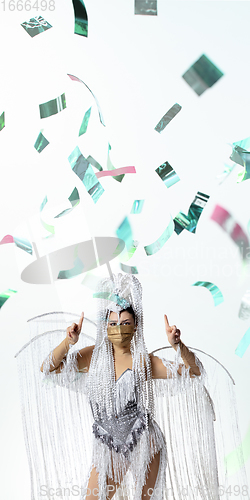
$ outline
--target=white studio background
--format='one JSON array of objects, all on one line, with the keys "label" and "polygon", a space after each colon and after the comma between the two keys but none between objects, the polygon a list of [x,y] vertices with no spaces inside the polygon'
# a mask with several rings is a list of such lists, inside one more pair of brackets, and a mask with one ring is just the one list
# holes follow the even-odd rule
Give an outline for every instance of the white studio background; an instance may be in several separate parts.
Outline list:
[{"label": "white studio background", "polygon": [[[249,375],[249,348],[241,359],[235,355],[235,349],[250,324],[237,318],[241,300],[249,285],[249,272],[243,270],[240,252],[231,239],[210,217],[217,203],[228,210],[246,233],[250,214],[249,198],[250,180],[237,184],[238,166],[221,185],[216,176],[222,173],[231,153],[231,144],[249,136],[249,27],[250,5],[248,1],[178,1],[158,0],[158,16],[134,16],[134,0],[86,0],[90,35],[86,38],[74,34],[74,14],[71,0],[55,0],[55,11],[11,12],[0,3],[1,52],[0,115],[5,111],[5,127],[0,133],[0,161],[1,218],[0,241],[7,234],[23,237],[36,242],[40,255],[98,236],[115,236],[117,228],[127,215],[139,247],[128,264],[137,267],[144,292],[145,334],[149,350],[167,345],[162,314],[167,313],[171,324],[178,324],[186,344],[206,351],[225,365],[235,379],[241,436],[243,440],[250,426]],[[84,274],[69,280],[59,280],[51,285],[27,284],[20,279],[21,272],[34,258],[10,244],[0,246],[0,294],[9,288],[18,291],[0,309],[0,322],[2,353],[1,371],[2,433],[3,453],[1,495],[6,499],[26,500],[30,498],[29,474],[22,432],[15,353],[30,339],[26,323],[29,318],[49,311],[64,310],[80,314],[83,309],[88,318],[95,319],[95,306],[92,289],[82,284]],[[108,142],[112,147],[110,154],[114,167],[135,166],[137,174],[127,174],[121,183],[109,178],[99,180],[106,191],[95,205],[79,178],[71,171],[68,157],[77,144],[85,157],[91,155],[106,169]],[[184,230],[179,236],[174,233],[161,250],[148,258],[142,248],[156,240],[179,211],[186,213],[198,190],[210,196],[197,226],[196,235]],[[181,76],[204,53],[225,75],[199,98]],[[69,206],[67,199],[75,186],[79,190],[81,202],[69,215],[54,220],[55,236],[46,240],[39,218],[39,208],[46,194],[52,211],[58,213]],[[39,105],[64,93],[68,108],[55,115],[40,121]],[[32,39],[19,24],[41,14],[53,27]],[[168,160],[182,181],[168,189],[154,170]],[[216,307],[207,289],[190,286],[197,280],[213,282],[223,292],[224,302]],[[177,102],[183,108],[160,135],[153,129],[160,119]],[[101,125],[93,98],[83,85],[70,80],[67,73],[77,76],[87,84],[98,98],[107,127]],[[40,155],[33,146],[41,128],[50,143]],[[84,114],[91,105],[92,112],[87,133],[78,139],[78,132]],[[129,215],[134,199],[145,199],[144,209],[140,215]],[[95,277],[108,275],[107,265],[90,272]],[[119,257],[109,263],[113,272],[119,271]],[[250,472],[250,448],[245,457],[248,476]]]}]

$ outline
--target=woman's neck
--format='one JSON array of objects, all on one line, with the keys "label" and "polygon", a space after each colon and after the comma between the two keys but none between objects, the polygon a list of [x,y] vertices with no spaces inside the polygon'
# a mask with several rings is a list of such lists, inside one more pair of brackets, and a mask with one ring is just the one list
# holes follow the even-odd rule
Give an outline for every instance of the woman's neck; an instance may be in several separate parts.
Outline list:
[{"label": "woman's neck", "polygon": [[125,355],[131,355],[130,346],[117,346],[113,345],[113,354],[116,358],[117,357]]}]

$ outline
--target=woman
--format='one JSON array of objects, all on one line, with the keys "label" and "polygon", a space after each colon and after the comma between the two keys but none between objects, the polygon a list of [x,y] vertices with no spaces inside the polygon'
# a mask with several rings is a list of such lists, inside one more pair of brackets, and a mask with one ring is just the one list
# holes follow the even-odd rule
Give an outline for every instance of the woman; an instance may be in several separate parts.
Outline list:
[{"label": "woman", "polygon": [[[180,353],[184,364],[165,362],[152,354],[148,355],[143,336],[142,290],[138,279],[133,276],[119,274],[111,279],[105,279],[101,282],[99,292],[96,296],[99,300],[97,335],[96,344],[77,351],[73,362],[75,369],[81,372],[88,372],[88,395],[94,419],[93,430],[94,435],[93,442],[92,466],[89,473],[87,488],[84,496],[90,500],[112,498],[118,488],[129,474],[132,478],[129,484],[133,489],[134,500],[164,498],[166,483],[166,451],[165,438],[154,418],[154,408],[152,379],[177,379],[179,375],[194,378],[201,376],[201,365],[195,356],[180,340],[180,330],[170,325],[165,314],[165,326],[168,340],[172,347]],[[63,342],[53,350],[52,355],[42,364],[41,371],[58,373],[64,370],[70,346],[77,342],[81,331],[84,316],[82,312],[79,324],[73,323],[67,330],[67,335]]]}]

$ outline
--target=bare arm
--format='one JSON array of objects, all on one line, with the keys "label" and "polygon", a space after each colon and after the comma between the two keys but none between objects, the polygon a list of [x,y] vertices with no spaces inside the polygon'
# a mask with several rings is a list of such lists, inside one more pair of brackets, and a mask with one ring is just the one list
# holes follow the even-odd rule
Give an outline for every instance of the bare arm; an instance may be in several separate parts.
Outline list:
[{"label": "bare arm", "polygon": [[170,326],[166,314],[164,315],[165,323],[165,327],[168,338],[168,340],[172,347],[176,350],[179,343],[182,358],[186,367],[186,368],[190,368],[189,372],[191,376],[197,375],[197,376],[201,375],[200,370],[196,363],[195,359],[195,355],[184,345],[180,339],[181,331],[174,326]]},{"label": "bare arm", "polygon": [[191,376],[195,375],[197,376],[201,375],[200,369],[199,368],[196,363],[195,356],[193,352],[189,350],[185,344],[183,344],[181,340],[176,344],[172,345],[172,346],[176,351],[178,345],[180,346],[181,356],[183,360],[186,367],[186,368],[190,368],[189,372]]},{"label": "bare arm", "polygon": [[[191,378],[201,375],[199,367],[197,366],[194,353],[190,351],[180,339],[181,331],[174,326],[170,326],[168,320],[167,315],[164,316],[165,322],[165,327],[169,342],[174,349],[177,350],[177,346],[179,345],[183,361],[186,368],[189,368],[189,374]],[[172,378],[172,372],[171,367],[167,368],[164,364],[161,359],[157,357],[150,354],[152,374],[153,378]],[[179,365],[178,372],[181,376],[183,365]]]},{"label": "bare arm", "polygon": [[[60,366],[64,365],[63,364],[62,360],[67,357],[66,356],[68,352],[70,347],[70,343],[68,338],[67,337],[53,350],[52,355],[51,363],[49,369],[50,372],[56,370]],[[46,361],[44,361],[41,366],[40,371],[43,372],[43,366],[45,362]]]},{"label": "bare arm", "polygon": [[[58,374],[61,370],[63,365],[63,361],[66,357],[70,348],[70,345],[74,344],[78,341],[82,326],[84,315],[83,312],[80,319],[78,324],[74,323],[69,327],[67,329],[67,335],[65,339],[53,350],[52,354],[50,368],[49,366],[49,371],[56,371]],[[81,357],[82,361],[81,366],[84,361],[84,352]],[[43,367],[45,362],[43,362],[40,369],[43,373]],[[84,351],[84,349],[81,350]],[[84,348],[87,349],[89,348]]]}]

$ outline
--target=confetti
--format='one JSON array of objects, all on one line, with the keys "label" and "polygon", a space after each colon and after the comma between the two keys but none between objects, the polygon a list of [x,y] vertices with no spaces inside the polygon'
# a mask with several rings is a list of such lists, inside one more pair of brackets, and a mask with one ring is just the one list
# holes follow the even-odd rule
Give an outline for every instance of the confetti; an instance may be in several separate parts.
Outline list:
[{"label": "confetti", "polygon": [[[111,161],[110,156],[111,145],[109,143],[108,145],[108,152],[107,165],[107,169],[110,170],[116,170]],[[117,175],[119,176],[114,176],[114,179],[119,182],[123,181],[124,175]]]},{"label": "confetti", "polygon": [[40,118],[46,118],[60,112],[66,108],[66,101],[65,94],[62,94],[61,96],[45,103],[39,105],[40,113]]},{"label": "confetti", "polygon": [[27,22],[23,22],[21,25],[25,30],[32,38],[37,35],[53,27],[41,16],[35,16],[37,17],[32,18]]},{"label": "confetti", "polygon": [[5,113],[4,111],[0,117],[0,132],[5,126]]},{"label": "confetti", "polygon": [[171,216],[171,219],[167,227],[161,236],[153,243],[144,247],[145,251],[148,256],[157,253],[164,245],[174,232],[174,222]]},{"label": "confetti", "polygon": [[131,166],[127,166],[129,167],[123,167],[110,171],[102,171],[98,173],[96,173],[96,176],[97,178],[109,176],[116,176],[122,174],[132,173],[136,173],[136,171],[135,167]]},{"label": "confetti", "polygon": [[[133,253],[132,249],[133,251],[134,246],[133,243],[132,230],[129,221],[127,217],[125,217],[123,221],[116,231],[116,233],[118,237],[119,238],[125,242],[125,245],[127,250],[129,254],[129,258],[127,260],[132,257]],[[131,250],[132,252],[132,256],[131,254]]]},{"label": "confetti", "polygon": [[185,229],[195,234],[198,221],[205,206],[209,198],[209,196],[201,192],[197,192],[194,200],[190,206],[187,216],[180,211],[174,219],[174,223],[175,227],[174,230],[178,235]]},{"label": "confetti", "polygon": [[237,142],[234,142],[232,145],[232,153],[230,157],[231,160],[236,162],[237,163],[242,166],[244,166],[244,162],[242,158],[241,157],[241,153],[246,152],[250,149],[250,137],[247,138]]},{"label": "confetti", "polygon": [[88,35],[88,18],[86,8],[84,2],[81,0],[71,0],[73,1],[73,5],[75,16],[75,24],[74,33],[83,36],[87,37]]},{"label": "confetti", "polygon": [[70,279],[79,275],[80,273],[81,275],[84,271],[84,265],[81,259],[79,258],[78,253],[78,245],[77,245],[74,252],[74,265],[71,269],[65,270],[60,271],[57,277],[57,279]]},{"label": "confetti", "polygon": [[77,146],[71,154],[68,159],[71,165],[71,167],[74,172],[82,181],[86,189],[92,198],[95,204],[99,199],[102,194],[103,194],[104,190],[100,183],[96,177],[95,173],[91,165],[81,153],[81,152]]},{"label": "confetti", "polygon": [[[126,249],[127,251],[127,255],[123,257],[123,260],[127,261],[131,259],[137,248],[138,244],[139,243],[134,241],[132,235],[132,230],[129,221],[127,217],[125,217],[125,218],[119,227],[116,232],[117,235],[120,239],[121,240],[125,242]],[[119,250],[119,244],[118,247],[118,252],[121,253]]]},{"label": "confetti", "polygon": [[94,291],[96,290],[98,285],[100,281],[100,278],[95,276],[90,273],[87,273],[84,278],[81,284],[82,284],[85,286],[86,286]]},{"label": "confetti", "polygon": [[15,243],[16,246],[21,249],[32,255],[33,251],[32,249],[32,245],[27,239],[14,237],[10,235],[7,235],[1,240],[0,245],[10,243]]},{"label": "confetti", "polygon": [[86,133],[90,117],[92,107],[90,107],[86,112],[83,119],[79,132],[79,136],[80,136]]},{"label": "confetti", "polygon": [[[244,462],[246,462],[250,457],[250,425],[245,436],[243,440],[239,446],[238,446],[231,452],[225,457],[225,463],[227,472],[229,476],[230,476],[236,473],[240,468],[243,464],[242,463],[242,459],[244,456]],[[239,461],[239,456],[241,457]]]},{"label": "confetti", "polygon": [[14,237],[10,235],[6,235],[1,241],[0,244],[3,244],[14,243]]},{"label": "confetti", "polygon": [[229,159],[231,159],[245,168],[243,172],[239,172],[237,180],[237,183],[242,182],[250,178],[250,152],[244,149],[237,145],[233,148],[233,152]]},{"label": "confetti", "polygon": [[248,238],[246,234],[242,229],[240,225],[236,222],[228,211],[222,207],[218,205],[216,205],[212,214],[211,219],[215,221],[231,238],[239,248],[242,258],[245,259],[247,258],[247,251],[249,247],[249,243]]},{"label": "confetti", "polygon": [[134,7],[135,5],[134,11],[135,15],[157,15],[157,0],[135,0],[135,2]]},{"label": "confetti", "polygon": [[218,179],[221,178],[221,181],[218,183],[221,184],[226,179],[236,166],[236,163],[232,164],[234,165],[227,165],[225,164],[223,173],[216,176]]},{"label": "confetti", "polygon": [[133,214],[140,214],[142,211],[144,203],[145,200],[135,200],[134,202],[130,213]]},{"label": "confetti", "polygon": [[208,289],[211,293],[214,301],[214,305],[216,306],[222,303],[224,300],[223,296],[221,292],[217,286],[210,282],[197,281],[191,286],[202,286]]},{"label": "confetti", "polygon": [[40,153],[44,150],[49,143],[49,142],[44,136],[41,131],[38,136],[36,141],[34,145],[35,149]]},{"label": "confetti", "polygon": [[240,307],[238,315],[240,319],[245,320],[247,320],[250,316],[250,290],[247,290],[243,297],[242,298]]},{"label": "confetti", "polygon": [[171,166],[168,162],[166,162],[163,164],[155,170],[156,172],[160,177],[166,186],[169,188],[180,180],[180,179],[173,168]]},{"label": "confetti", "polygon": [[93,157],[89,155],[87,158],[87,160],[89,163],[100,171],[104,170],[103,169],[103,168]]},{"label": "confetti", "polygon": [[75,76],[70,74],[67,74],[71,80],[84,84],[87,89],[89,90],[93,97],[96,103],[98,110],[100,122],[101,122],[104,127],[105,125],[101,109],[99,103],[97,99],[90,88],[85,84],[82,80]]},{"label": "confetti", "polygon": [[48,236],[50,236],[55,234],[55,228],[54,226],[49,224],[45,222],[41,216],[41,212],[42,212],[45,206],[48,202],[47,196],[45,196],[45,197],[42,203],[41,202],[40,211],[40,219],[43,226],[47,231],[51,233],[52,234]]},{"label": "confetti", "polygon": [[65,215],[70,213],[76,205],[77,206],[80,202],[80,198],[79,193],[76,187],[75,187],[68,199],[71,204],[71,208],[69,208],[65,210],[56,216],[54,217],[57,218],[58,218]]},{"label": "confetti", "polygon": [[179,113],[182,108],[178,103],[177,103],[173,105],[161,119],[157,125],[156,124],[155,130],[160,133],[161,133],[172,119]]},{"label": "confetti", "polygon": [[235,351],[235,354],[240,357],[242,358],[248,347],[250,343],[250,328],[248,328],[248,329],[242,338]]},{"label": "confetti", "polygon": [[224,74],[212,63],[210,59],[203,54],[182,76],[183,78],[196,93],[199,96],[205,92],[209,88],[213,86]]},{"label": "confetti", "polygon": [[125,309],[130,306],[129,302],[125,299],[116,294],[107,292],[99,292],[93,294],[93,298],[104,299],[111,301],[124,308]]},{"label": "confetti", "polygon": [[8,299],[16,293],[17,293],[17,291],[10,289],[9,289],[4,292],[0,294],[0,309]]},{"label": "confetti", "polygon": [[125,273],[132,274],[138,274],[138,271],[136,266],[128,266],[121,263],[120,262],[120,267]]}]

